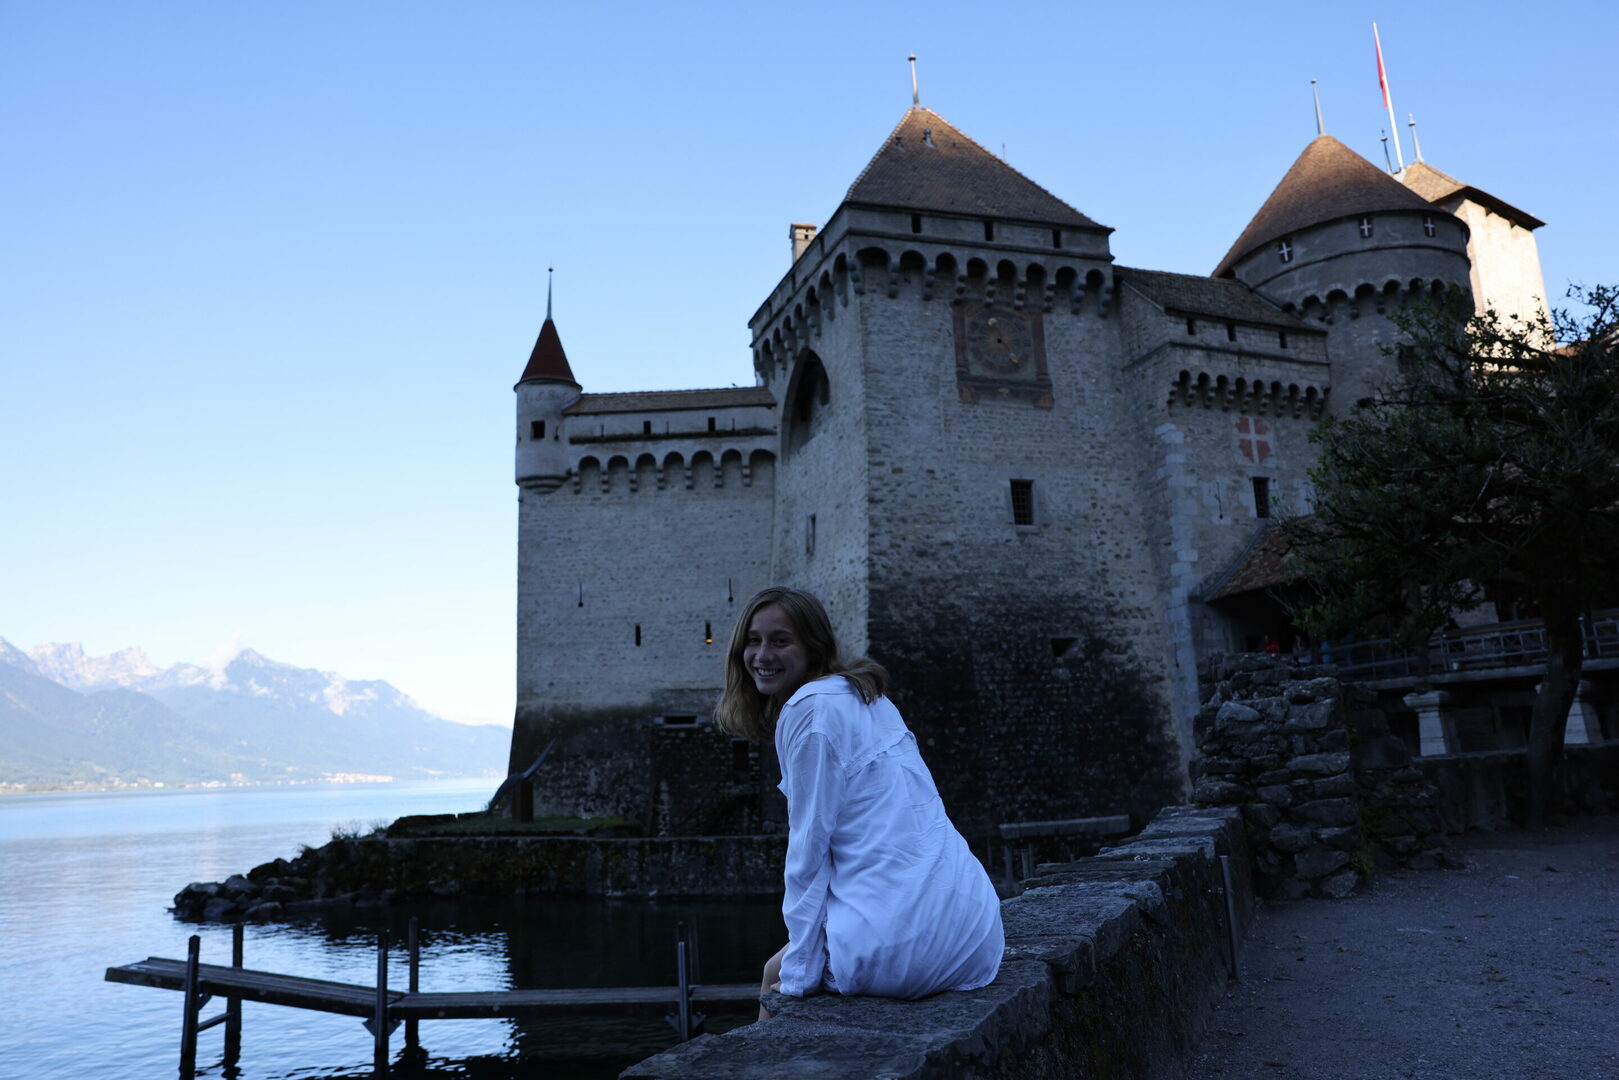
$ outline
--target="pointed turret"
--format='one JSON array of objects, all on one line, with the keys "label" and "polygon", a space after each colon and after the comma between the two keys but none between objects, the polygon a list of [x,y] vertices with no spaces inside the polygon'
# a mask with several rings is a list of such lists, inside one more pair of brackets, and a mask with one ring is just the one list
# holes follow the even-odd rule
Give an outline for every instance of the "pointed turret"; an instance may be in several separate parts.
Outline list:
[{"label": "pointed turret", "polygon": [[521,488],[544,493],[558,488],[568,473],[563,445],[561,440],[562,410],[580,397],[581,387],[573,375],[551,314],[550,290],[548,286],[547,315],[522,375],[515,387],[517,430],[516,481]]},{"label": "pointed turret", "polygon": [[1331,221],[1392,211],[1430,211],[1429,203],[1333,137],[1323,133],[1310,142],[1212,273],[1214,277],[1231,276],[1234,266],[1246,256],[1294,234]]},{"label": "pointed turret", "polygon": [[932,111],[918,106],[909,109],[881,148],[850,187],[844,201],[848,204],[1095,229],[1102,227],[1007,164]]}]

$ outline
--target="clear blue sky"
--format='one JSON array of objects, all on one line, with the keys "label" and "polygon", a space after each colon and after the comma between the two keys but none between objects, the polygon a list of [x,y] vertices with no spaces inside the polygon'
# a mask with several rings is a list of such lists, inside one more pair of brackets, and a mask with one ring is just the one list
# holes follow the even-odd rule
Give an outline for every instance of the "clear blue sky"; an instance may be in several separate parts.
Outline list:
[{"label": "clear blue sky", "polygon": [[544,315],[546,265],[556,265],[556,318],[576,374],[590,391],[752,384],[746,320],[788,265],[790,221],[824,221],[910,102],[906,53],[919,54],[923,102],[1083,212],[1112,227],[1121,264],[1206,274],[1314,132],[1308,79],[1319,78],[1328,130],[1377,162],[1383,118],[1369,24],[1379,19],[1399,123],[1414,111],[1427,161],[1548,221],[1538,235],[1548,289],[1619,279],[1614,46],[1619,20],[1611,3],[1326,4],[608,4],[340,2],[196,3],[11,0],[0,6],[0,206],[0,635],[21,646],[78,639],[93,653],[142,644],[159,664],[207,660],[224,642],[241,641],[276,659],[392,682],[452,719],[510,722],[514,663],[515,506],[512,389]]}]

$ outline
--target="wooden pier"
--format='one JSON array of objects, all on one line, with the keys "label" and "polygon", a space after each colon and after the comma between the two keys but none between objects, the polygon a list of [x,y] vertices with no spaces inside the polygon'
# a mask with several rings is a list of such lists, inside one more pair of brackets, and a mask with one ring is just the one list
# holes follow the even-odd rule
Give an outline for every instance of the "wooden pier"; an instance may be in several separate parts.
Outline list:
[{"label": "wooden pier", "polygon": [[[235,1065],[240,1053],[242,1001],[354,1016],[363,1019],[373,1038],[375,1073],[385,1077],[389,1066],[389,1037],[401,1021],[406,1024],[406,1053],[420,1054],[416,1025],[421,1021],[475,1018],[529,1018],[589,1015],[664,1017],[685,1041],[703,1022],[696,1006],[751,1009],[758,1003],[758,984],[698,985],[689,980],[688,944],[683,933],[676,942],[678,984],[674,986],[430,992],[418,991],[420,957],[415,920],[411,923],[409,990],[390,989],[387,980],[387,932],[379,935],[376,985],[367,986],[248,969],[242,965],[242,926],[234,926],[231,966],[200,964],[200,937],[190,937],[187,960],[151,957],[143,961],[106,969],[106,981],[180,991],[185,995],[181,1041],[180,1072],[186,1079],[195,1074],[197,1034],[220,1023],[226,1026],[224,1064]],[[213,996],[227,1000],[224,1012],[203,1020],[200,1011]]]}]

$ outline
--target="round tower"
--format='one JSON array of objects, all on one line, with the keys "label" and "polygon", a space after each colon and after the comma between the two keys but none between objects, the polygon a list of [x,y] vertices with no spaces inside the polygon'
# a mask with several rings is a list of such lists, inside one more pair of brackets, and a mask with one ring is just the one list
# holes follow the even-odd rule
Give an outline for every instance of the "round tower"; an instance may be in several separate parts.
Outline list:
[{"label": "round tower", "polygon": [[562,411],[580,396],[581,388],[573,376],[551,314],[549,300],[547,315],[522,376],[514,388],[516,395],[516,433],[515,478],[521,489],[543,493],[553,491],[561,485],[568,472],[565,446],[561,440]]},{"label": "round tower", "polygon": [[1235,278],[1292,314],[1328,327],[1334,386],[1333,400],[1342,407],[1368,393],[1387,372],[1384,347],[1394,345],[1398,332],[1386,316],[1399,306],[1417,299],[1470,292],[1469,229],[1458,217],[1424,199],[1331,136],[1320,135],[1307,146],[1215,270],[1213,276]]}]

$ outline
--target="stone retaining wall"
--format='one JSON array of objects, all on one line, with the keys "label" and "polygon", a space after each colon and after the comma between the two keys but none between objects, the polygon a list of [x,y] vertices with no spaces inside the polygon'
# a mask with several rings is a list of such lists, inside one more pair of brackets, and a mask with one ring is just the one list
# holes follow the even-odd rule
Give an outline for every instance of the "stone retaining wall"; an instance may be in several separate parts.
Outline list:
[{"label": "stone retaining wall", "polygon": [[973,992],[947,992],[919,1002],[822,994],[800,1000],[774,995],[767,1000],[773,1019],[721,1035],[700,1037],[630,1067],[621,1080],[761,1080],[768,1077],[873,1078],[1062,1078],[1154,1080],[1179,1077],[1228,978],[1228,927],[1219,855],[1230,855],[1240,934],[1251,912],[1250,858],[1240,813],[1230,808],[1168,807],[1135,839],[1073,863],[1044,865],[1022,894],[1002,904],[1008,947],[999,977],[988,987]]}]

